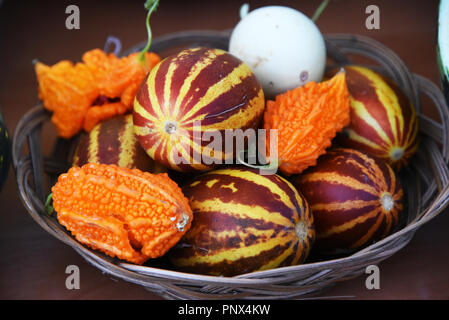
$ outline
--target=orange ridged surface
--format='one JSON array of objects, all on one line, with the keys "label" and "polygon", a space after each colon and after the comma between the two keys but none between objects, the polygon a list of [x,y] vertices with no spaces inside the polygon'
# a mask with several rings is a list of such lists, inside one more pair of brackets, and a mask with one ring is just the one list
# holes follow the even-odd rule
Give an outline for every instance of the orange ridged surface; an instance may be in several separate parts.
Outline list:
[{"label": "orange ridged surface", "polygon": [[99,94],[98,89],[92,85],[94,83],[93,76],[88,68],[82,63],[73,64],[72,62],[64,60],[52,66],[48,66],[39,62],[35,64],[35,71],[39,85],[38,90],[39,97],[42,101],[45,108],[53,113],[51,120],[61,137],[70,138],[82,129],[85,114]]},{"label": "orange ridged surface", "polygon": [[178,185],[169,178],[167,174],[161,174],[155,175],[135,169],[121,168],[114,165],[107,165],[90,163],[80,167],[73,167],[67,173],[60,176],[57,183],[52,189],[53,204],[59,222],[67,228],[75,236],[77,240],[95,249],[100,250],[113,257],[117,257],[138,264],[143,264],[147,259],[161,256],[176,243],[190,226],[192,218],[192,212],[186,199]]},{"label": "orange ridged surface", "polygon": [[[133,53],[128,56],[119,58],[112,54],[107,54],[98,48],[85,52],[82,58],[83,62],[74,64],[65,60],[51,66],[38,62],[35,67],[39,88],[39,97],[42,101],[45,108],[53,112],[52,120],[60,136],[64,138],[70,138],[83,129],[89,132],[98,122],[114,116],[123,114],[132,108],[135,95],[146,75],[160,60],[159,56],[154,53],[145,53],[145,61],[140,61],[137,53]],[[99,97],[105,98],[105,102],[100,105],[94,104]]]},{"label": "orange ridged surface", "polygon": [[323,154],[330,145],[337,132],[343,129],[350,122],[350,104],[349,95],[346,85],[345,74],[341,72],[328,81],[318,83],[312,82],[277,96],[275,101],[268,100],[264,117],[264,127],[267,131],[267,154],[271,151],[269,130],[278,129],[278,158],[280,165],[280,169],[283,173],[288,175],[300,173],[308,167],[315,165],[318,157]]}]

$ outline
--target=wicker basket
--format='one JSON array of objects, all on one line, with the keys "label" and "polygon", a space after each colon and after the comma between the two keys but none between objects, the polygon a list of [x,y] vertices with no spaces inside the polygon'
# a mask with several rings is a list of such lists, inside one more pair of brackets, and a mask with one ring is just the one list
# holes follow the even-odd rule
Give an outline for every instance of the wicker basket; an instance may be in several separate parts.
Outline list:
[{"label": "wicker basket", "polygon": [[[374,67],[394,79],[415,105],[420,121],[420,148],[411,165],[400,174],[406,198],[407,219],[395,233],[349,256],[323,261],[250,273],[233,277],[220,277],[191,274],[174,271],[160,266],[139,266],[114,259],[85,247],[74,239],[54,218],[45,213],[45,196],[59,174],[68,170],[67,155],[74,142],[58,139],[51,156],[42,155],[41,140],[41,126],[50,119],[50,114],[40,104],[31,110],[18,122],[13,141],[13,160],[21,200],[32,217],[42,228],[77,251],[84,259],[102,271],[114,277],[140,285],[164,298],[189,299],[286,299],[315,295],[338,281],[353,278],[363,274],[367,265],[376,264],[392,255],[408,244],[417,229],[440,213],[449,203],[449,171],[447,165],[449,157],[448,139],[449,112],[443,95],[437,86],[425,78],[411,73],[400,58],[389,49],[374,40],[356,35],[326,35],[328,56],[339,64],[351,63],[350,57],[362,56],[375,62]],[[225,49],[228,47],[229,32],[182,32],[153,40],[152,50],[164,56],[183,48],[201,45]],[[421,95],[428,96],[440,114],[441,123],[421,114]],[[126,54],[141,48],[141,44],[129,50]]]}]

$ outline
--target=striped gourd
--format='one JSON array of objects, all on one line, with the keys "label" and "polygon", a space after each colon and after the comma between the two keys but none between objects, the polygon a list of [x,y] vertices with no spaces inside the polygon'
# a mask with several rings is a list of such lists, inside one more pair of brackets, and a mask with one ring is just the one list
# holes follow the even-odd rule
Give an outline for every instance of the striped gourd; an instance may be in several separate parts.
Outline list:
[{"label": "striped gourd", "polygon": [[221,146],[213,148],[207,146],[216,138],[205,138],[203,134],[216,132],[223,135],[225,129],[239,129],[256,128],[261,120],[265,103],[263,92],[259,83],[249,67],[239,59],[222,50],[198,47],[184,50],[177,54],[166,58],[153,68],[139,89],[135,101],[133,114],[135,131],[142,146],[153,159],[177,171],[191,171],[211,169],[214,163],[235,157],[233,152],[228,152]]},{"label": "striped gourd", "polygon": [[314,248],[319,252],[326,253],[342,253],[351,252],[382,238],[390,234],[398,224],[402,211],[403,206],[402,202],[403,192],[396,174],[386,162],[352,149],[337,149],[330,151],[319,159],[317,166],[311,168],[302,175],[294,178],[293,183],[302,192],[309,203],[313,212],[317,236]]},{"label": "striped gourd", "polygon": [[233,167],[208,172],[198,177],[183,187],[183,192],[188,199],[194,214],[192,227],[169,253],[171,260],[175,266],[184,271],[204,274],[230,276],[278,267],[299,264],[306,259],[314,239],[315,234],[312,215],[308,204],[290,182],[277,175],[260,175],[257,170],[243,167]]},{"label": "striped gourd", "polygon": [[418,120],[414,107],[397,85],[390,80],[367,68],[358,66],[345,66],[347,83],[351,101],[351,123],[339,137],[338,142],[341,146],[363,151],[385,160],[395,169],[399,169],[405,165],[418,148]]},{"label": "striped gourd", "polygon": [[148,171],[153,173],[166,172],[165,168],[158,164],[146,154],[145,150],[140,145],[134,132],[133,127],[132,114],[118,116],[104,121],[95,126],[89,133],[83,133],[80,138],[73,157],[73,166],[82,166],[88,163],[114,164],[120,167],[124,167],[132,169],[137,168],[143,171]]}]

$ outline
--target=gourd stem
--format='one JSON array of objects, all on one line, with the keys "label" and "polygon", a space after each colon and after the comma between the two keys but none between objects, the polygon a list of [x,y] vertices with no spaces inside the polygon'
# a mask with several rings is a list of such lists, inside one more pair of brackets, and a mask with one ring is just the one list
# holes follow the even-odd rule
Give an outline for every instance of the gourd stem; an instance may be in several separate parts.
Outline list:
[{"label": "gourd stem", "polygon": [[141,63],[145,63],[145,54],[149,49],[151,45],[152,39],[152,34],[150,24],[150,18],[151,14],[155,11],[158,5],[159,1],[160,0],[147,0],[145,3],[145,7],[148,11],[146,18],[146,27],[148,35],[148,39],[146,45],[140,53],[139,56],[139,60]]},{"label": "gourd stem", "polygon": [[53,206],[51,202],[52,202],[52,193],[50,193],[46,200],[45,205],[45,209],[47,213],[47,214],[51,216],[54,211],[54,210]]},{"label": "gourd stem", "polygon": [[330,1],[331,0],[323,0],[319,7],[316,10],[311,19],[314,23],[318,19],[327,6]]},{"label": "gourd stem", "polygon": [[240,10],[239,15],[240,13],[240,19],[243,19],[249,12],[249,5],[248,3],[244,3],[241,7]]}]

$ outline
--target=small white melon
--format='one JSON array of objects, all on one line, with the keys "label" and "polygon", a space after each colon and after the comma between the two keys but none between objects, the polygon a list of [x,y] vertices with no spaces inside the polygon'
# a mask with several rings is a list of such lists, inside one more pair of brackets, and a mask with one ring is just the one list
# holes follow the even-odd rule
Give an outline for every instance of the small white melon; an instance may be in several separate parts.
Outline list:
[{"label": "small white melon", "polygon": [[302,13],[294,9],[282,6],[266,6],[252,11],[242,18],[232,32],[229,47],[229,52],[244,61],[249,65],[261,84],[267,97],[272,97],[276,95],[303,85],[310,81],[318,82],[322,80],[326,62],[326,51],[324,38],[314,22]]}]

